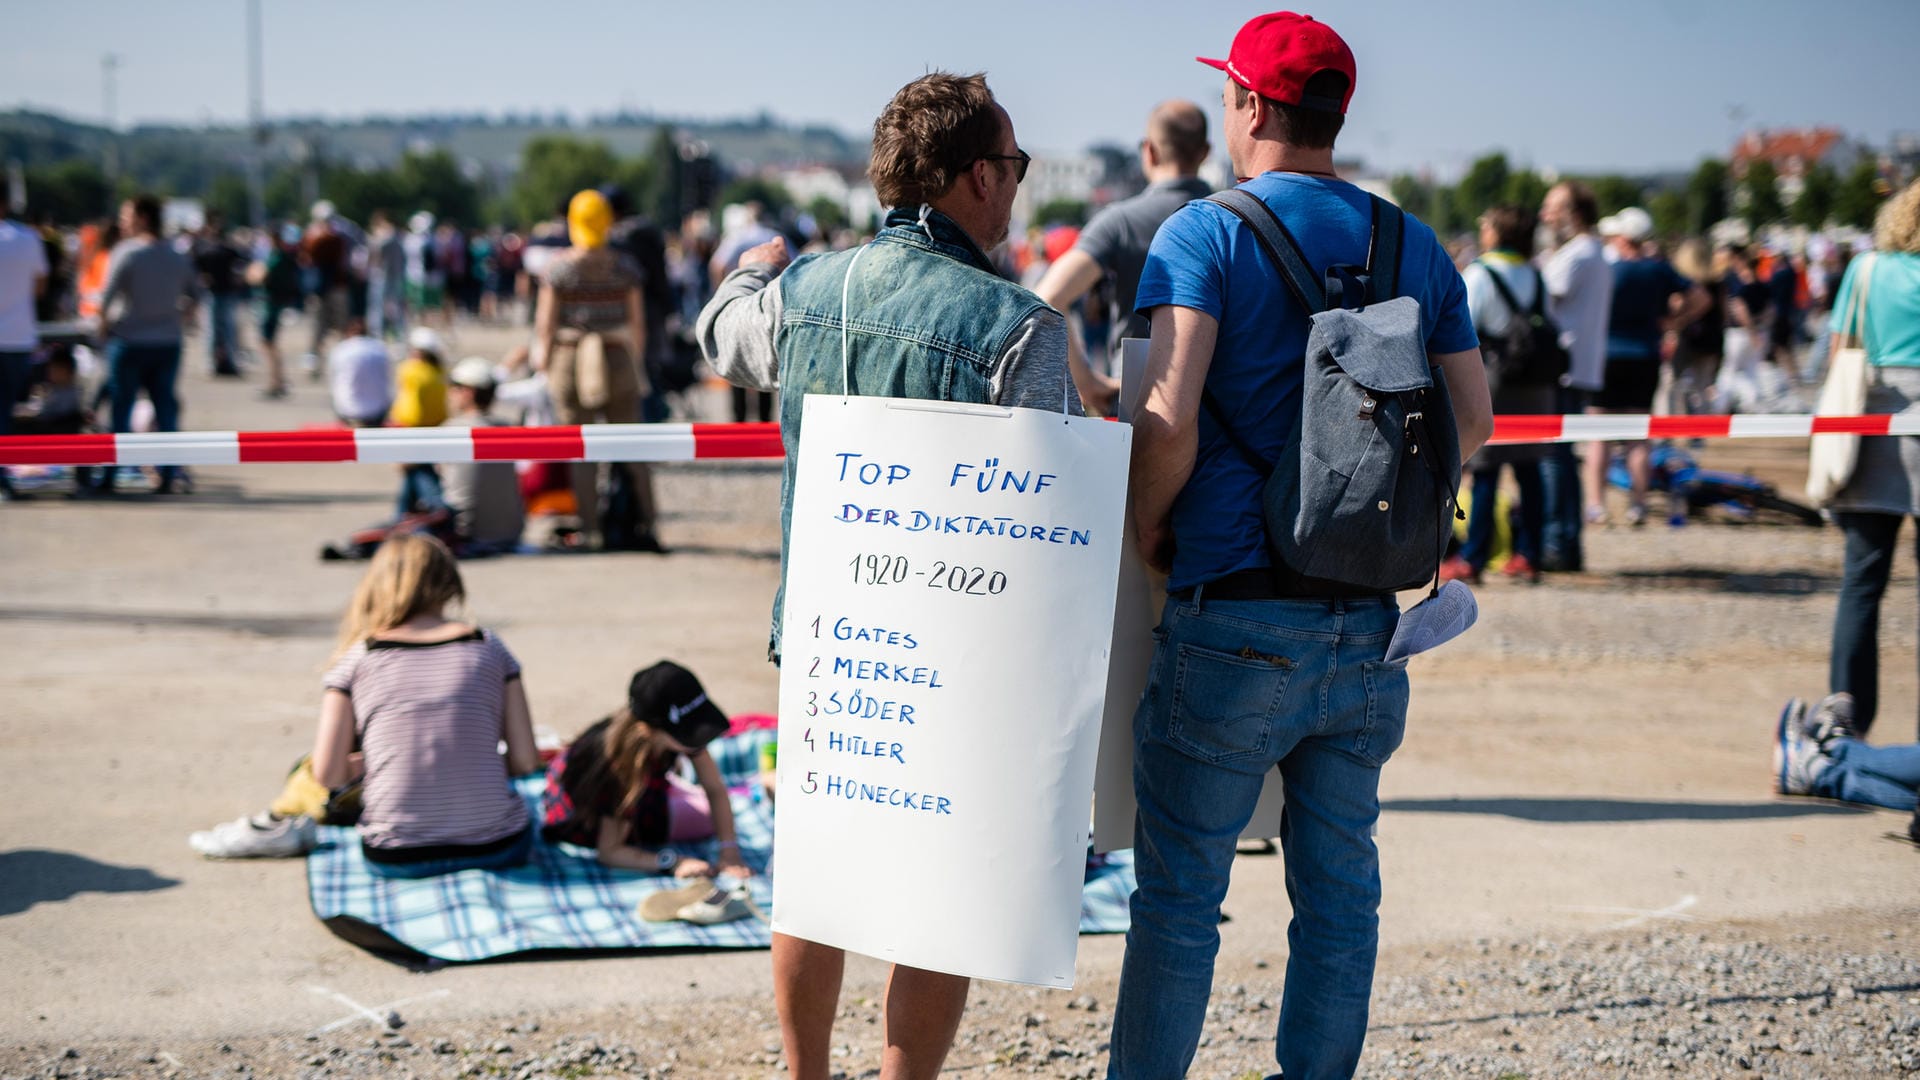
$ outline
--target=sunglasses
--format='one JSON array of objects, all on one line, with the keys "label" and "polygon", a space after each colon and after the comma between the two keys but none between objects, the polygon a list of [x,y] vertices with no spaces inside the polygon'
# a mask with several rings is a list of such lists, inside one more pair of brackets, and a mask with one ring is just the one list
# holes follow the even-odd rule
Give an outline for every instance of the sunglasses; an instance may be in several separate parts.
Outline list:
[{"label": "sunglasses", "polygon": [[1016,184],[1023,182],[1033,158],[1023,150],[1017,149],[1014,155],[996,154],[981,155],[977,160],[998,161],[1011,161],[1017,163],[1015,168]]}]

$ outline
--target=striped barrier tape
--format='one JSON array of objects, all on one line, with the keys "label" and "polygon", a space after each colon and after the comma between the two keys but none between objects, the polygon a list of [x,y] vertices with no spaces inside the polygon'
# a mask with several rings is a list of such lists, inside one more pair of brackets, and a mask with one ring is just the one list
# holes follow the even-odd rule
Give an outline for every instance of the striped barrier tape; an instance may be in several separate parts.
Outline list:
[{"label": "striped barrier tape", "polygon": [[[0,465],[220,465],[310,462],[430,464],[482,461],[621,461],[644,462],[780,458],[784,452],[776,423],[664,423],[543,427],[467,427],[328,429],[273,432],[200,432],[0,437]],[[1807,437],[1820,432],[1871,435],[1920,435],[1920,414],[1858,416],[1766,415],[1704,416],[1558,415],[1496,417],[1493,444],[1516,444],[1627,440]]]}]

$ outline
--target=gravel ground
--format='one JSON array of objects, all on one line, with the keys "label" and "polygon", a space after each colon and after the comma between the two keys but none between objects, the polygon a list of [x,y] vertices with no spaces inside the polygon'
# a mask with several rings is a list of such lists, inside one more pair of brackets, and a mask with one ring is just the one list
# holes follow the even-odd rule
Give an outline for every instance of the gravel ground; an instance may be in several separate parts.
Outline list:
[{"label": "gravel ground", "polygon": [[[1369,1044],[1358,1075],[1371,1078],[1709,1077],[1840,1078],[1920,1075],[1920,972],[1913,910],[1788,924],[1670,925],[1557,940],[1483,941],[1447,948],[1390,950],[1381,957]],[[716,998],[695,1009],[616,1009],[590,1016],[527,1015],[483,1025],[414,1024],[400,1015],[303,1036],[196,1044],[14,1045],[0,1049],[0,1077],[239,1076],[577,1078],[599,1076],[757,1078],[781,1074],[776,1017],[765,998]],[[946,1073],[961,1076],[1008,1075],[1090,1080],[1103,1075],[1114,985],[1110,977],[1090,979],[1072,995],[991,984],[977,986]],[[1258,1080],[1270,1058],[1285,958],[1223,957],[1194,1076]],[[880,1002],[871,986],[849,985],[841,1014],[835,1076],[855,1080],[878,1076]]]}]

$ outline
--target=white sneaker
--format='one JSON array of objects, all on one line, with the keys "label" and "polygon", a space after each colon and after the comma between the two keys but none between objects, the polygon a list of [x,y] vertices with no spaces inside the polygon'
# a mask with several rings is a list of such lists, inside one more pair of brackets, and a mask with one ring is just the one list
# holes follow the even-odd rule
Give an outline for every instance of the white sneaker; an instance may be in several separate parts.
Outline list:
[{"label": "white sneaker", "polygon": [[206,857],[218,859],[288,857],[303,855],[316,846],[317,836],[314,819],[303,815],[281,818],[262,813],[216,826],[212,829],[193,833],[189,838],[189,845]]},{"label": "white sneaker", "polygon": [[754,912],[745,882],[732,887],[718,885],[703,899],[683,907],[676,914],[680,920],[699,925],[712,925],[734,921],[752,916]]}]

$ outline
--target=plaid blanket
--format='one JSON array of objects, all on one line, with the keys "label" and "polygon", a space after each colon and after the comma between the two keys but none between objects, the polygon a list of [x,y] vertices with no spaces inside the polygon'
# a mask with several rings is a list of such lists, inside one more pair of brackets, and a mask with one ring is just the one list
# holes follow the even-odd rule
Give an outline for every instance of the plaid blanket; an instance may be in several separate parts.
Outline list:
[{"label": "plaid blanket", "polygon": [[[368,870],[355,831],[349,828],[322,827],[319,846],[307,857],[308,896],[315,915],[344,940],[403,962],[419,965],[487,960],[516,954],[554,950],[763,949],[772,943],[769,925],[757,918],[705,927],[682,922],[648,923],[636,914],[647,895],[679,885],[669,877],[605,868],[588,849],[538,843],[527,865],[504,871],[467,871],[418,880],[384,879]],[[749,888],[759,910],[770,913],[772,885],[766,871],[772,854],[773,825],[770,805],[749,799],[746,790],[757,774],[760,744],[773,739],[773,731],[755,730],[717,740],[709,748],[734,794],[732,802],[743,861],[755,872]],[[1081,933],[1119,933],[1128,929],[1128,901],[1135,884],[1130,852],[1120,852],[1089,868],[1082,909]],[[537,822],[547,778],[539,774],[516,781]],[[718,849],[711,842],[673,845],[680,851],[713,862]]]}]

